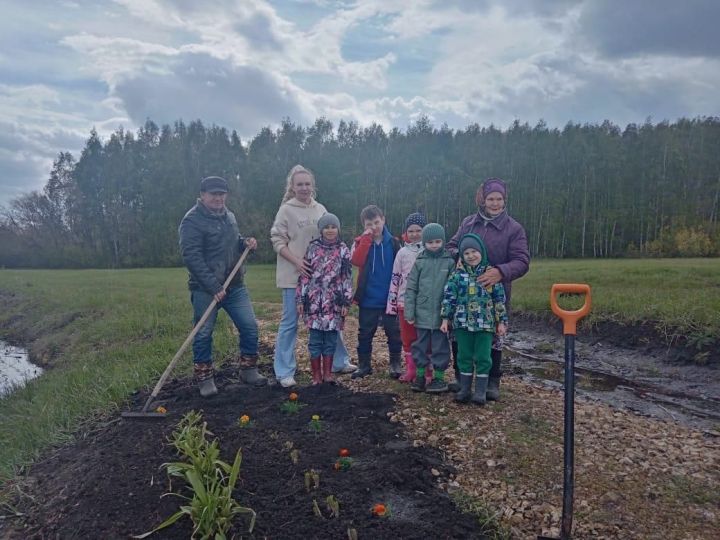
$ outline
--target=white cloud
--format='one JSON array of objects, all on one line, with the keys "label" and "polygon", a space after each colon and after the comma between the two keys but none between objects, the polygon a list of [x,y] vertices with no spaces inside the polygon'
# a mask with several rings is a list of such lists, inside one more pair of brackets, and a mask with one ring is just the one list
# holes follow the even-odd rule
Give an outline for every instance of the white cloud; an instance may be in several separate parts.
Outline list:
[{"label": "white cloud", "polygon": [[[321,115],[337,123],[341,119],[403,127],[424,114],[437,124],[461,127],[473,122],[506,126],[516,118],[531,123],[542,117],[551,125],[562,125],[567,121],[599,121],[606,118],[618,123],[685,116],[720,114],[717,89],[720,84],[720,68],[711,20],[701,14],[716,12],[712,0],[691,0],[680,9],[667,0],[668,14],[658,13],[649,2],[633,4],[634,21],[620,21],[603,0],[556,0],[539,3],[531,0],[260,0],[116,0],[112,3],[88,3],[77,9],[78,2],[68,0],[39,13],[29,4],[13,3],[0,25],[5,41],[24,45],[0,52],[0,171],[3,184],[39,186],[47,176],[49,164],[59,150],[78,151],[93,125],[104,136],[121,125],[132,130],[149,117],[157,122],[199,118],[239,130],[247,138],[266,125],[277,125],[284,115],[306,125]],[[674,24],[674,12],[679,20],[673,39],[665,39],[666,28]],[[692,32],[699,18],[705,18],[700,32]],[[29,21],[20,29],[6,21]],[[631,31],[647,19],[649,28]],[[0,200],[7,197],[8,188],[0,188]]]},{"label": "white cloud", "polygon": [[87,63],[82,68],[92,75],[95,75],[112,87],[125,77],[134,72],[141,69],[147,69],[159,72],[167,72],[164,61],[168,58],[179,54],[176,49],[158,44],[120,37],[102,37],[84,33],[66,37],[61,40],[61,44],[69,47],[85,56]]}]

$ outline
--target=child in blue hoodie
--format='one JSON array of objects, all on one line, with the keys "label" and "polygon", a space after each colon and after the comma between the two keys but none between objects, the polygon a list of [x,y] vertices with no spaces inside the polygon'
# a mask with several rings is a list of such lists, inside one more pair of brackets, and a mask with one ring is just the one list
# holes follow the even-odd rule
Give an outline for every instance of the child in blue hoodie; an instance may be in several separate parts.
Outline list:
[{"label": "child in blue hoodie", "polygon": [[395,378],[400,377],[402,365],[401,361],[402,345],[397,315],[392,315],[385,312],[391,281],[394,260],[401,246],[399,240],[391,235],[385,224],[385,217],[381,209],[373,204],[364,208],[361,212],[360,218],[365,231],[354,240],[351,255],[351,263],[359,268],[357,287],[353,299],[359,306],[358,360],[359,368],[351,378],[360,378],[371,374],[372,341],[379,325],[382,324],[387,338],[390,358],[390,375]]}]

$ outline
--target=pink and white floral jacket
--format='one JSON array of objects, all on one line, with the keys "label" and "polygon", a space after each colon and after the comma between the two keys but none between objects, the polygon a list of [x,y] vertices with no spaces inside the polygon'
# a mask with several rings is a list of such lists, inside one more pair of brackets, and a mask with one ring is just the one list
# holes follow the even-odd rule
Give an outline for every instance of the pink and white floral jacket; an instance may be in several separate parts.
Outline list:
[{"label": "pink and white floral jacket", "polygon": [[350,252],[346,244],[341,241],[329,243],[320,238],[312,241],[308,247],[305,257],[312,269],[310,277],[300,275],[296,291],[296,303],[303,306],[303,319],[308,329],[327,331],[342,330],[344,323],[342,312],[343,307],[350,307],[352,299],[352,266],[350,260]]},{"label": "pink and white floral jacket", "polygon": [[398,308],[403,309],[404,305],[404,297],[407,284],[407,278],[419,253],[423,249],[421,241],[413,244],[407,243],[399,251],[396,257],[393,265],[391,283],[386,308],[386,313],[390,315],[398,315]]}]

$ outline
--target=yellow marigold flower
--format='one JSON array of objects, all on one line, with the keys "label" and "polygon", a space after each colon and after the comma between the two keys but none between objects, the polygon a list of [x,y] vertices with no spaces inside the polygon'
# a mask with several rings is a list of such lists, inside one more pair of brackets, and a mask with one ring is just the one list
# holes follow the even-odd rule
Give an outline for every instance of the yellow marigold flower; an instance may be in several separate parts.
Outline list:
[{"label": "yellow marigold flower", "polygon": [[318,415],[313,415],[312,418],[313,421],[318,421],[320,420],[320,416]]},{"label": "yellow marigold flower", "polygon": [[156,412],[162,414],[168,413],[166,408],[162,406],[158,406],[156,409]]}]

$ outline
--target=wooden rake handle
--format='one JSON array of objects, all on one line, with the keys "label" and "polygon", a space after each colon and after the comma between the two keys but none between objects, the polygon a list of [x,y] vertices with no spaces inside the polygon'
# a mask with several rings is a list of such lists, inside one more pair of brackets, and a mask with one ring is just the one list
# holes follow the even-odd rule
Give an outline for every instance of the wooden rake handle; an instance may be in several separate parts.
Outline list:
[{"label": "wooden rake handle", "polygon": [[[185,340],[161,376],[141,411],[146,413],[152,401],[156,398],[175,366],[186,350],[199,330],[205,323],[210,315],[217,306],[217,301],[213,296],[213,299],[204,313]],[[223,284],[223,291],[225,291],[239,270],[251,250],[247,246],[233,269]]]}]

